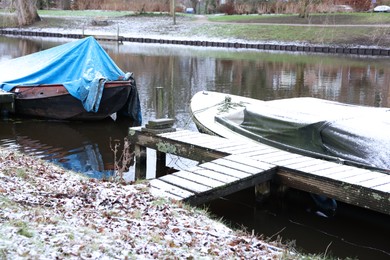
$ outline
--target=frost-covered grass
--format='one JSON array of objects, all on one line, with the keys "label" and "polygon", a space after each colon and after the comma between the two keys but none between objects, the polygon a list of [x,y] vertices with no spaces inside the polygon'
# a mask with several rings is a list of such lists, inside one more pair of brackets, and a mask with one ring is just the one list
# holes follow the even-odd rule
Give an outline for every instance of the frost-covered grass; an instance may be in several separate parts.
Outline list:
[{"label": "frost-covered grass", "polygon": [[[141,15],[136,15],[131,12],[101,11],[91,10],[79,11],[43,10],[39,12],[43,20],[32,25],[20,29],[27,30],[34,30],[65,33],[79,33],[84,29],[86,34],[115,34],[119,28],[121,36],[130,37],[143,37],[163,39],[183,39],[231,42],[273,43],[288,44],[317,44],[333,46],[361,46],[390,47],[390,40],[389,36],[390,28],[388,14],[368,13],[313,15],[307,20],[303,20],[296,15],[252,15],[232,16],[218,15],[208,16],[186,15],[178,15],[174,26],[172,17],[164,13],[149,13]],[[97,17],[104,17],[108,22],[108,26],[92,26],[91,21]],[[15,27],[10,22],[9,15],[0,15],[0,25],[3,21],[3,27]]]},{"label": "frost-covered grass", "polygon": [[[380,28],[358,27],[354,28],[332,27],[307,26],[303,27],[284,25],[276,25],[246,24],[236,23],[238,24],[214,24],[216,25],[205,24],[192,30],[193,35],[203,35],[204,37],[238,39],[249,41],[276,42],[291,42],[311,44],[323,44],[327,45],[344,44],[369,45],[374,45],[380,42],[387,34],[390,28]],[[386,44],[386,41],[381,43],[382,44]]]},{"label": "frost-covered grass", "polygon": [[203,211],[185,204],[153,196],[149,191],[147,182],[133,184],[112,182],[90,179],[34,158],[0,148],[0,259],[150,259],[299,259],[300,255],[293,253],[275,242],[267,242],[254,235],[234,231],[220,222],[213,220]]},{"label": "frost-covered grass", "polygon": [[219,22],[241,22],[264,23],[294,24],[333,24],[337,25],[346,24],[358,25],[369,24],[390,24],[389,13],[370,13],[331,13],[315,14],[311,14],[309,18],[305,19],[301,18],[296,14],[282,14],[260,15],[213,15],[208,18],[210,21]]},{"label": "frost-covered grass", "polygon": [[99,16],[112,17],[121,17],[130,15],[134,15],[134,12],[128,11],[112,11],[92,10],[39,10],[38,13],[40,15],[52,16],[61,17],[95,17]]}]

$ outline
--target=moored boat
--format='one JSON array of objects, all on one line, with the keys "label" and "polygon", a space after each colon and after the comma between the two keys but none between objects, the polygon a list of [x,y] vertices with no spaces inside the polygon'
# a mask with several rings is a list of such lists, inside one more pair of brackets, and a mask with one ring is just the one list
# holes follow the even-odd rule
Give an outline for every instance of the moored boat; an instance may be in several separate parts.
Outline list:
[{"label": "moored boat", "polygon": [[390,109],[346,104],[342,103],[314,98],[294,98],[269,101],[265,101],[222,93],[203,91],[194,95],[191,101],[191,112],[195,123],[200,131],[221,136],[228,138],[243,139],[250,142],[260,142],[278,148],[303,155],[337,162],[355,166],[362,167],[388,172],[390,168],[390,138],[388,134],[390,130]]},{"label": "moored boat", "polygon": [[129,117],[140,125],[142,119],[138,94],[136,83],[132,73],[126,73],[121,70],[92,36],[84,39],[61,45],[53,48],[0,63],[0,88],[15,95],[15,113],[19,115],[71,120],[96,120],[108,117],[115,113],[119,113]]}]

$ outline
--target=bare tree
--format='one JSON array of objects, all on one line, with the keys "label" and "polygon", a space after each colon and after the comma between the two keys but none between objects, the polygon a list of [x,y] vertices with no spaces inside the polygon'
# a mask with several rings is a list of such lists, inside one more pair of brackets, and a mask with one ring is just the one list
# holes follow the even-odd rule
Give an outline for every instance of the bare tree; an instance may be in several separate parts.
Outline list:
[{"label": "bare tree", "polygon": [[191,5],[195,13],[197,13],[197,10],[198,0],[191,0],[190,3],[191,1]]},{"label": "bare tree", "polygon": [[70,10],[71,8],[71,0],[61,0],[60,3],[60,9],[65,10]]},{"label": "bare tree", "polygon": [[14,0],[14,4],[18,21],[19,26],[21,26],[28,25],[41,20],[38,14],[37,9],[37,0]]},{"label": "bare tree", "polygon": [[311,2],[311,0],[301,0],[298,2],[299,8],[299,17],[302,18],[308,18],[309,14],[309,6]]}]

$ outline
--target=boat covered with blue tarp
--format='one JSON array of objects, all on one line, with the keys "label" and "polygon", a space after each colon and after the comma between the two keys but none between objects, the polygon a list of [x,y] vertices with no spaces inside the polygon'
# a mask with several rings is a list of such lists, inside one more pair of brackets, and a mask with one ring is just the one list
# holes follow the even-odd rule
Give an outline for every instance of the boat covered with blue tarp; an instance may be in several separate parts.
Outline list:
[{"label": "boat covered with blue tarp", "polygon": [[132,73],[122,71],[93,37],[89,37],[71,42],[39,52],[10,60],[0,62],[0,89],[15,94],[15,112],[19,114],[60,119],[101,119],[118,112],[141,122],[140,104],[135,81]]}]

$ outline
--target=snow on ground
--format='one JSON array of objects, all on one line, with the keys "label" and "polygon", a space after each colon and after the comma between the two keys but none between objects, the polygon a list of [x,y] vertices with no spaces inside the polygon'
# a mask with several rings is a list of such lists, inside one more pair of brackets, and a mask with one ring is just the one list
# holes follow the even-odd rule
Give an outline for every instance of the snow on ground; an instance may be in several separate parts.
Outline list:
[{"label": "snow on ground", "polygon": [[[288,255],[286,250],[261,240],[255,236],[234,231],[221,223],[211,219],[201,210],[187,206],[179,202],[174,202],[152,196],[148,190],[148,183],[127,184],[89,179],[79,174],[67,171],[59,167],[31,157],[0,148],[0,259],[121,259],[125,258],[150,259],[280,259]],[[289,252],[289,259],[293,258]]]},{"label": "snow on ground", "polygon": [[[68,23],[55,22],[56,17],[46,16],[42,16],[43,21],[27,27],[17,28],[19,30],[30,30],[68,34],[81,34],[83,33],[89,35],[116,35],[119,31],[119,35],[126,37],[142,38],[173,39],[210,40],[210,39],[204,36],[197,36],[191,35],[191,31],[199,25],[205,24],[205,20],[200,16],[196,18],[187,16],[180,16],[176,17],[176,24],[173,23],[173,18],[169,16],[152,16],[148,17],[142,16],[110,17],[87,17],[83,18],[75,17],[61,17],[61,19],[65,19]],[[95,21],[99,21],[100,25],[93,25]],[[106,21],[109,25],[104,25],[102,21]]]},{"label": "snow on ground", "polygon": [[[177,16],[175,25],[171,16],[136,16],[114,17],[86,17],[82,18],[78,17],[65,17],[57,18],[49,16],[42,16],[42,21],[33,25],[14,29],[20,31],[38,31],[51,33],[72,34],[99,35],[119,35],[124,37],[141,38],[168,40],[180,40],[203,41],[246,43],[260,43],[236,38],[229,38],[224,36],[220,36],[215,22],[208,22],[206,17],[199,15],[192,16]],[[94,20],[101,21],[107,21],[109,25],[93,25]],[[205,33],[205,31],[215,31],[215,37],[211,37]],[[267,43],[278,43],[274,41]],[[66,23],[62,22],[66,19]]]}]

